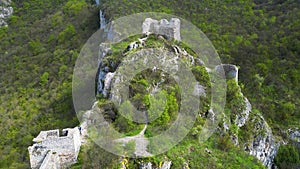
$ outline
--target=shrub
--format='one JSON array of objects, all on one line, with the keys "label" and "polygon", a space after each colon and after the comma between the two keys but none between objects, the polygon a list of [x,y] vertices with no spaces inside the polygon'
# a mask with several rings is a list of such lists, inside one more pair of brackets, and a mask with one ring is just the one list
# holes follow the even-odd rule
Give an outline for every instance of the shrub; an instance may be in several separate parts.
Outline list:
[{"label": "shrub", "polygon": [[295,169],[300,166],[300,162],[299,153],[297,149],[293,145],[287,144],[289,145],[284,145],[280,146],[276,156],[274,160],[275,164],[281,168],[282,169],[291,169],[295,168]]},{"label": "shrub", "polygon": [[58,37],[58,41],[59,43],[63,43],[72,39],[73,36],[76,35],[77,32],[76,31],[73,25],[71,24],[69,24],[63,31],[59,33]]},{"label": "shrub", "polygon": [[64,12],[69,15],[74,15],[78,14],[80,10],[81,10],[85,7],[87,7],[87,3],[83,0],[72,0],[68,2],[67,2],[65,6],[64,7]]}]

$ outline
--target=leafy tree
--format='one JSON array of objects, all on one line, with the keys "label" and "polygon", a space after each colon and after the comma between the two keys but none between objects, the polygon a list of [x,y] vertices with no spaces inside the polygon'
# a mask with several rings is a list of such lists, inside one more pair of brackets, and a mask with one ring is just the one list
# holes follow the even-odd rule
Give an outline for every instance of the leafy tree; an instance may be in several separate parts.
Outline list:
[{"label": "leafy tree", "polygon": [[47,72],[43,73],[40,79],[40,85],[44,86],[45,85],[48,83],[49,79],[49,74],[50,73]]},{"label": "leafy tree", "polygon": [[300,160],[299,153],[295,146],[291,145],[292,144],[288,144],[286,145],[282,145],[280,146],[278,151],[276,155],[274,160],[275,164],[281,168],[282,169],[291,169],[295,168],[295,169],[300,166]]}]

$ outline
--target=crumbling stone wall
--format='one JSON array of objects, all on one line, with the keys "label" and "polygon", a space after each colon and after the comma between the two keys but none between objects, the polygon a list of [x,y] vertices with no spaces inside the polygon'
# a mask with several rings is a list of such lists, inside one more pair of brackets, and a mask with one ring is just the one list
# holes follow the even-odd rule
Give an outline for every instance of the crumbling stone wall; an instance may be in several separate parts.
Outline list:
[{"label": "crumbling stone wall", "polygon": [[238,67],[234,65],[230,64],[222,64],[217,66],[216,66],[215,70],[220,73],[223,73],[224,71],[225,78],[228,79],[235,79],[237,83],[238,79]]},{"label": "crumbling stone wall", "polygon": [[60,167],[58,161],[60,160],[58,155],[57,153],[50,150],[49,150],[39,169],[59,169]]},{"label": "crumbling stone wall", "polygon": [[147,18],[143,23],[142,28],[142,33],[144,34],[151,33],[163,35],[167,36],[169,38],[173,38],[178,41],[181,41],[180,32],[180,19],[176,18],[173,18],[169,21],[165,19],[158,21],[151,18]]},{"label": "crumbling stone wall", "polygon": [[80,135],[80,131],[78,127],[71,129],[64,129],[62,132],[62,136],[59,135],[59,130],[41,131],[37,137],[33,139],[34,144],[28,148],[30,159],[31,168],[35,169],[44,167],[45,168],[59,168],[63,166],[67,166],[76,162],[77,158],[80,148],[81,144]]}]

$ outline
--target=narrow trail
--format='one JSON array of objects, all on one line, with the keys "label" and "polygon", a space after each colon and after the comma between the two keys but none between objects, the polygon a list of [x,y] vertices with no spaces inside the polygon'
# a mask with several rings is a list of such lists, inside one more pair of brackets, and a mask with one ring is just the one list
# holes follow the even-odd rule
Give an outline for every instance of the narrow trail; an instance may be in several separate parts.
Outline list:
[{"label": "narrow trail", "polygon": [[[135,152],[134,152],[137,157],[142,157],[153,156],[152,154],[147,151],[147,147],[149,143],[149,141],[144,135],[147,128],[149,122],[148,113],[146,112],[144,112],[145,117],[145,125],[142,131],[138,134],[134,136],[130,136],[117,139],[116,142],[127,143],[131,141],[135,141],[136,145],[135,150]],[[154,88],[150,91],[151,95],[152,95],[158,92],[158,88],[161,83],[163,83],[163,81],[162,81],[156,85],[154,85]]]},{"label": "narrow trail", "polygon": [[143,157],[152,156],[152,154],[147,151],[147,146],[149,142],[147,138],[145,138],[144,134],[147,128],[147,124],[146,124],[143,129],[140,133],[134,136],[131,136],[125,137],[115,140],[116,142],[127,143],[131,141],[135,141],[136,145],[135,151],[135,155],[139,157]]}]

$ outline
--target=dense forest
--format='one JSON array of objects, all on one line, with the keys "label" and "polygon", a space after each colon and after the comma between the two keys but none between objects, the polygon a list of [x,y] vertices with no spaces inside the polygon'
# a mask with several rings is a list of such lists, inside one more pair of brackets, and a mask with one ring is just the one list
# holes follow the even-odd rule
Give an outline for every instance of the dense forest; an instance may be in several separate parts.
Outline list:
[{"label": "dense forest", "polygon": [[299,38],[300,28],[298,16],[300,15],[299,9],[300,3],[294,0],[283,1],[277,0],[267,2],[259,1],[197,1],[160,1],[158,2],[154,1],[137,1],[133,2],[121,1],[103,1],[101,5],[106,12],[108,19],[140,12],[164,12],[176,15],[190,21],[201,29],[210,39],[217,50],[221,58],[223,63],[231,63],[240,66],[240,82],[244,87],[244,92],[253,104],[262,111],[268,122],[276,127],[289,127],[289,125],[299,125],[299,106],[300,102],[299,95],[299,78],[300,73],[299,60],[299,49],[300,43]]},{"label": "dense forest", "polygon": [[[30,168],[27,147],[32,144],[32,140],[40,131],[58,128],[74,127],[79,123],[72,105],[72,73],[75,62],[84,43],[99,27],[99,8],[103,10],[107,19],[112,20],[118,17],[140,12],[163,12],[176,15],[191,22],[202,30],[212,42],[219,54],[223,63],[231,63],[239,66],[239,86],[254,108],[263,115],[279,140],[287,139],[286,130],[293,127],[299,127],[300,108],[300,3],[296,0],[271,0],[267,1],[255,0],[240,1],[196,0],[181,1],[147,0],[132,1],[126,0],[101,0],[100,6],[96,6],[92,0],[55,0],[51,1],[25,0],[16,0],[11,2],[14,9],[13,15],[8,21],[9,27],[0,27],[0,120],[1,124],[0,133],[0,168]],[[240,168],[241,164],[246,168],[260,168],[264,167],[256,159],[230,144],[228,136],[220,137],[214,136],[202,145],[197,145],[192,133],[185,140],[165,154],[153,158],[130,161],[129,166],[136,166],[139,161],[150,161],[158,165],[166,157],[173,159],[173,166],[180,166],[185,163],[184,159],[201,162],[201,164],[191,162],[190,167],[235,168]],[[103,150],[92,144],[82,148],[79,158],[79,164],[73,168],[109,168],[120,162],[118,157]],[[275,161],[282,168],[287,167],[291,163],[299,162],[299,158],[294,160],[300,152],[292,143],[280,148]],[[193,155],[188,154],[185,149],[193,144]],[[215,152],[213,156],[203,152],[206,147]],[[174,102],[175,95],[168,93],[168,99]],[[114,123],[118,128],[121,123]],[[139,82],[144,79],[134,79]]]},{"label": "dense forest", "polygon": [[0,58],[1,62],[0,67],[0,94],[1,101],[0,106],[1,125],[0,148],[0,168],[28,168],[30,167],[27,147],[32,144],[32,139],[39,134],[39,131],[60,128],[73,127],[79,124],[72,106],[72,73],[74,64],[82,46],[92,33],[98,29],[98,10],[92,3],[78,0],[65,1],[61,0],[47,1],[32,0],[26,1],[12,1],[14,13],[8,22],[10,27],[0,27]]}]

